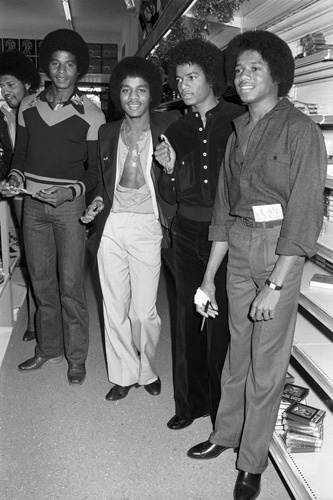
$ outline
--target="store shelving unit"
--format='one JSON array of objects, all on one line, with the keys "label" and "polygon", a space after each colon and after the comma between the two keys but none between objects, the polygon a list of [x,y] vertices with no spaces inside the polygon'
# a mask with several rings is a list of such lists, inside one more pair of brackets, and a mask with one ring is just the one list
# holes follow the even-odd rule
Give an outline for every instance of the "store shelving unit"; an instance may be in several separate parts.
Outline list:
[{"label": "store shelving unit", "polygon": [[[290,454],[286,452],[284,443],[280,433],[275,432],[272,441],[270,451],[275,462],[281,471],[295,498],[299,500],[332,500],[333,496],[330,483],[333,466],[333,350],[333,290],[313,287],[309,283],[314,273],[329,274],[324,268],[309,260],[305,265],[302,280],[298,315],[293,345],[290,370],[295,376],[295,382],[300,385],[310,387],[310,393],[306,400],[307,404],[324,409],[326,413],[324,424],[324,441],[321,451],[317,453],[306,453]],[[325,222],[326,230],[320,237],[318,241],[318,255],[323,259],[333,263],[333,223]],[[329,178],[326,184],[330,186],[331,182]]]},{"label": "store shelving unit", "polygon": [[1,251],[4,277],[4,281],[0,286],[0,327],[3,329],[10,329],[13,325],[13,305],[12,288],[11,277],[13,269],[15,265],[15,261],[11,261],[9,249],[8,211],[7,200],[0,200],[0,215],[1,237]]},{"label": "store shelving unit", "polygon": [[[333,268],[326,263],[333,263],[333,223],[325,221],[324,229],[318,241],[318,253],[315,259],[306,262],[302,280],[298,315],[291,357],[290,371],[295,377],[295,383],[309,388],[310,392],[306,400],[307,404],[326,410],[324,425],[324,442],[320,452],[312,453],[287,453],[284,442],[279,432],[274,433],[270,449],[270,455],[283,476],[296,500],[333,500],[333,494],[330,482],[333,468],[333,290],[316,288],[309,285],[309,281],[314,273],[328,274]],[[258,9],[253,10],[243,24],[249,29],[268,29],[282,38],[289,44],[296,56],[299,39],[307,34],[322,31],[328,39],[328,43],[333,43],[333,6],[329,1],[315,2],[297,2],[298,8],[289,2],[288,15],[284,15],[283,5],[269,0],[258,5],[264,15],[258,15]],[[318,114],[333,115],[333,49],[327,48],[319,53],[296,60],[295,78],[291,98],[302,102],[319,104]],[[333,155],[333,124],[318,124],[322,129],[329,154]],[[326,187],[333,189],[333,176],[327,176]],[[275,15],[270,16],[270,8]]]}]

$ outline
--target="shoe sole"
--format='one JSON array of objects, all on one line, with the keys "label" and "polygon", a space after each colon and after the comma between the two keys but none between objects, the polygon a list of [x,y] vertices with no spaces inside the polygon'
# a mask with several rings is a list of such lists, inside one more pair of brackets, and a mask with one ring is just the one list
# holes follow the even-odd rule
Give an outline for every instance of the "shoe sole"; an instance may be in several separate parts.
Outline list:
[{"label": "shoe sole", "polygon": [[77,382],[71,382],[68,378],[68,382],[70,386],[77,386],[82,385],[86,378],[86,374],[83,379],[81,380],[83,381]]},{"label": "shoe sole", "polygon": [[170,430],[174,430],[177,431],[182,430],[188,427],[193,424],[193,420],[192,422],[186,424],[178,427],[170,426],[167,424],[167,426]]},{"label": "shoe sole", "polygon": [[199,456],[193,455],[191,455],[188,451],[187,455],[189,458],[199,460],[209,460],[214,459],[221,455],[222,453],[228,449],[231,449],[228,447],[225,448],[215,453],[215,455],[210,456],[206,457],[208,456],[197,455]]},{"label": "shoe sole", "polygon": [[132,384],[129,389],[126,395],[123,396],[119,398],[115,399],[113,399],[105,397],[105,401],[110,402],[115,402],[120,401],[128,396],[128,394],[132,387],[133,388],[137,388],[141,387],[137,382],[136,384]]},{"label": "shoe sole", "polygon": [[21,369],[19,366],[18,369],[20,373],[23,373],[35,372],[37,371],[44,367],[46,364],[50,364],[54,365],[59,364],[62,362],[64,357],[62,356],[56,358],[52,358],[44,362],[40,367],[32,369]]}]

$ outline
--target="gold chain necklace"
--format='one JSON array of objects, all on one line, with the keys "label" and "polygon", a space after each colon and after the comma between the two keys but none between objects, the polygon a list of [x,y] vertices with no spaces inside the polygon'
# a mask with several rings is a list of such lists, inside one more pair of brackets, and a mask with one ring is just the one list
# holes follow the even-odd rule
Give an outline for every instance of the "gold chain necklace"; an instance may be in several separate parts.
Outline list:
[{"label": "gold chain necklace", "polygon": [[[134,146],[132,146],[126,132],[125,122],[122,127],[124,143],[127,149],[131,159],[131,166],[136,169],[138,159],[143,149],[150,130],[150,124],[146,128],[141,131],[138,141],[137,140]],[[141,149],[140,147],[141,144]]]}]

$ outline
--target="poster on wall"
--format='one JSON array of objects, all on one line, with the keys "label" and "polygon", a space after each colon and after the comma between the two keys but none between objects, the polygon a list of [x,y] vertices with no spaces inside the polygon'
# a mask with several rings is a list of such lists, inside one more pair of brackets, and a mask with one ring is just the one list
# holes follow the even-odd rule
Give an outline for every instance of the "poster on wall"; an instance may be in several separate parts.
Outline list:
[{"label": "poster on wall", "polygon": [[19,39],[9,38],[4,38],[3,41],[3,51],[5,52],[15,50],[19,50]]},{"label": "poster on wall", "polygon": [[36,40],[30,39],[20,39],[19,42],[19,49],[24,55],[29,56],[35,56],[37,55],[36,46]]}]

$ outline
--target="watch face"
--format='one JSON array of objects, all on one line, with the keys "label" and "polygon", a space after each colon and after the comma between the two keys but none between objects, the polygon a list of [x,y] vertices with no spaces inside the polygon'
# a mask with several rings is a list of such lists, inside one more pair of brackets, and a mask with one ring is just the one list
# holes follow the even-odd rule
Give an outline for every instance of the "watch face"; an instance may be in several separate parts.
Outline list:
[{"label": "watch face", "polygon": [[275,290],[280,290],[284,287],[282,285],[280,286],[274,283],[267,279],[265,283],[272,289]]}]

